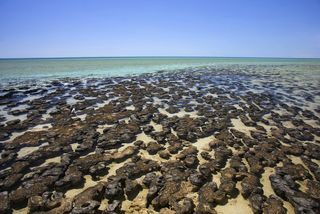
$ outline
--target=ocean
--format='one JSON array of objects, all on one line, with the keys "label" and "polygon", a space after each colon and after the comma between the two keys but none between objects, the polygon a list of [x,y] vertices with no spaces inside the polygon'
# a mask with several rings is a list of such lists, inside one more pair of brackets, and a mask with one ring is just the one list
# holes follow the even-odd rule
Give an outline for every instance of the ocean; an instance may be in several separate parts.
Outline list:
[{"label": "ocean", "polygon": [[0,59],[0,83],[15,81],[19,81],[39,79],[52,79],[70,77],[107,77],[133,75],[154,72],[162,70],[173,70],[187,68],[207,66],[214,67],[219,67],[238,66],[242,67],[257,65],[266,65],[270,67],[276,66],[282,70],[299,71],[311,71],[316,73],[320,73],[320,59],[280,58],[243,58],[232,57],[228,58],[224,57],[85,57],[81,58],[39,58],[17,59]]}]

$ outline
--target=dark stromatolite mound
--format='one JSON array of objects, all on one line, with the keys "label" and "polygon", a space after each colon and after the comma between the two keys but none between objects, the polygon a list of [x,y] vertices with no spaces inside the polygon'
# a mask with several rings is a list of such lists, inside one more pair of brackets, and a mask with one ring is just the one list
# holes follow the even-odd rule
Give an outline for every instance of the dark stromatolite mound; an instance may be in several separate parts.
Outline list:
[{"label": "dark stromatolite mound", "polygon": [[146,148],[146,149],[150,155],[154,155],[155,154],[163,148],[161,145],[156,142],[153,141],[149,143],[148,144]]},{"label": "dark stromatolite mound", "polygon": [[159,170],[160,167],[158,163],[152,160],[140,159],[135,162],[131,162],[127,163],[122,167],[116,170],[117,175],[126,177],[131,178],[139,177],[149,172],[155,171]]},{"label": "dark stromatolite mound", "polygon": [[9,197],[8,192],[1,192],[0,195],[0,212],[3,213],[9,213],[11,208],[10,205]]},{"label": "dark stromatolite mound", "polygon": [[218,191],[218,187],[217,187],[216,183],[212,182],[210,182],[201,187],[201,189],[199,191],[199,202],[205,204],[211,204],[217,201],[221,201],[221,199],[218,193],[215,193]]},{"label": "dark stromatolite mound", "polygon": [[33,196],[29,198],[28,203],[28,207],[31,212],[41,212],[51,210],[55,208],[60,207],[63,200],[63,193],[59,192],[45,192],[40,196]]},{"label": "dark stromatolite mound", "polygon": [[263,213],[268,214],[283,214],[287,213],[287,211],[283,206],[283,202],[277,197],[273,195],[271,195],[266,201],[265,205],[263,207]]},{"label": "dark stromatolite mound", "polygon": [[303,192],[299,191],[296,184],[290,175],[286,175],[283,177],[279,175],[271,175],[270,178],[271,183],[272,187],[277,195],[278,195],[284,199],[288,200],[294,207],[296,212],[299,213],[309,212],[310,213],[317,213],[320,209],[320,204],[319,202]]},{"label": "dark stromatolite mound", "polygon": [[244,196],[242,197],[248,198],[251,194],[255,192],[256,189],[260,188],[259,185],[259,178],[254,175],[250,175],[250,174],[244,178],[241,182],[241,188],[242,186],[241,193]]},{"label": "dark stromatolite mound", "polygon": [[55,182],[55,185],[57,189],[66,189],[80,185],[83,181],[83,173],[75,166],[69,166],[64,175],[62,178]]},{"label": "dark stromatolite mound", "polygon": [[106,149],[118,148],[119,147],[124,143],[129,143],[133,141],[138,133],[142,132],[137,124],[119,124],[119,125],[107,130],[99,139],[98,142],[98,147],[100,147]]},{"label": "dark stromatolite mound", "polygon": [[137,181],[129,179],[126,179],[125,184],[125,193],[128,199],[131,200],[135,198],[142,188],[140,184]]},{"label": "dark stromatolite mound", "polygon": [[184,199],[177,203],[174,207],[175,210],[177,214],[190,214],[194,213],[194,210],[195,206],[193,200],[189,198],[184,198]]}]

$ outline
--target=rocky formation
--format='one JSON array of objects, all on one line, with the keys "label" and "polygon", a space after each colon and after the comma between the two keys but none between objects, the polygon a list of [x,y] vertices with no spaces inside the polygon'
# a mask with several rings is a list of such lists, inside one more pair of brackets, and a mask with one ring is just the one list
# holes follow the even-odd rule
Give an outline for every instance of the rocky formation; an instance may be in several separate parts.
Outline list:
[{"label": "rocky formation", "polygon": [[256,213],[320,213],[320,173],[319,169],[320,153],[320,110],[318,105],[319,89],[312,84],[301,87],[293,79],[271,71],[264,73],[255,72],[257,68],[249,66],[247,70],[234,70],[211,68],[165,72],[128,77],[73,79],[63,79],[37,84],[14,85],[7,88],[0,88],[0,187],[0,213],[12,213],[13,209],[33,213],[109,213],[155,213],[200,214],[215,213],[224,206],[237,208],[238,203]]}]

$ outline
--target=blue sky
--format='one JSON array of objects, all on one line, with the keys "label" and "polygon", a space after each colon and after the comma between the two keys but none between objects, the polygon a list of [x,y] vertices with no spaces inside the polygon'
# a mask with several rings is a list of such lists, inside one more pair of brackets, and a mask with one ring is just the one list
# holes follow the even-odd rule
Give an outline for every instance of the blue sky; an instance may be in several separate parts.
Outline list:
[{"label": "blue sky", "polygon": [[0,57],[51,57],[74,56],[240,56],[297,57],[320,57],[320,0],[271,0],[265,1],[255,0],[122,0],[0,0]]}]

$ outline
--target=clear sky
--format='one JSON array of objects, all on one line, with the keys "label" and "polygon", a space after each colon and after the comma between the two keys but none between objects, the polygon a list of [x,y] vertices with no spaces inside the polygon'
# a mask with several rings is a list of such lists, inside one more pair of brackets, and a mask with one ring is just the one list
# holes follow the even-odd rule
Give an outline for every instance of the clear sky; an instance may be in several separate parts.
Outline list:
[{"label": "clear sky", "polygon": [[299,57],[320,57],[320,0],[176,0],[0,0],[0,57],[46,57],[79,56],[240,56]]}]

